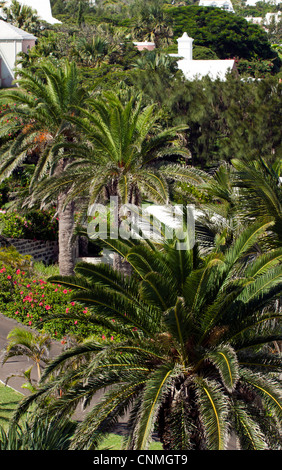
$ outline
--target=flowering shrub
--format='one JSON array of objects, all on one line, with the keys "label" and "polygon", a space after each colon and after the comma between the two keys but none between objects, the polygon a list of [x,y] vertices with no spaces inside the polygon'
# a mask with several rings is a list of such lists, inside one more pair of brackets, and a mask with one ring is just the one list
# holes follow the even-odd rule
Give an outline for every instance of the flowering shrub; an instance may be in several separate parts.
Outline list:
[{"label": "flowering shrub", "polygon": [[2,234],[9,238],[35,239],[44,240],[56,240],[58,235],[58,222],[56,218],[54,218],[54,211],[32,210],[25,215],[21,215],[15,211],[13,212],[0,211],[0,223]]},{"label": "flowering shrub", "polygon": [[120,339],[110,332],[106,332],[102,327],[96,327],[76,319],[72,320],[57,319],[48,321],[48,316],[55,314],[61,315],[66,313],[81,314],[85,317],[89,317],[90,313],[88,309],[78,303],[71,300],[71,291],[59,285],[50,283],[43,279],[32,278],[25,272],[20,269],[16,269],[10,266],[4,265],[0,268],[0,312],[11,318],[15,319],[19,322],[44,332],[48,332],[52,337],[57,339],[64,343],[66,335],[71,335],[80,338],[85,338],[91,335],[102,341],[114,341]]},{"label": "flowering shrub", "polygon": [[273,71],[274,64],[269,60],[254,60],[250,61],[242,59],[236,61],[235,60],[237,69],[240,75],[245,76],[256,78],[263,78],[268,74],[272,73]]}]

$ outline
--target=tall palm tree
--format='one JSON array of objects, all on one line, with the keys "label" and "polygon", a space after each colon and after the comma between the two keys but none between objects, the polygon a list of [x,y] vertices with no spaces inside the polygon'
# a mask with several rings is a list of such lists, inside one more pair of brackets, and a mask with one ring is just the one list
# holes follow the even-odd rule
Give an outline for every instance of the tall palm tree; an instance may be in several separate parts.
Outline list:
[{"label": "tall palm tree", "polygon": [[[186,157],[190,156],[188,149],[180,145],[178,135],[185,127],[179,126],[162,130],[158,125],[159,113],[154,105],[143,108],[142,103],[142,98],[131,97],[124,102],[123,98],[114,93],[106,92],[101,96],[88,101],[87,109],[79,109],[79,116],[74,116],[70,118],[86,141],[84,146],[80,140],[78,147],[73,146],[73,159],[69,161],[64,170],[64,175],[58,179],[56,174],[53,178],[47,178],[37,189],[37,197],[47,201],[50,196],[61,188],[68,193],[67,201],[85,197],[90,205],[98,201],[107,202],[111,196],[117,196],[119,209],[123,204],[133,204],[138,206],[145,197],[151,202],[167,204],[169,200],[169,188],[163,173],[159,169],[157,163],[165,157],[173,155]],[[116,256],[117,268],[120,263]]]},{"label": "tall palm tree", "polygon": [[[65,392],[61,399],[51,401],[49,412],[62,416],[71,413],[82,400],[86,408],[97,391],[106,389],[106,393],[91,409],[77,429],[71,444],[71,449],[94,449],[124,414],[129,410],[128,429],[124,444],[126,449],[143,450],[147,448],[153,431],[157,429],[161,441],[166,450],[184,450],[197,449],[224,450],[231,432],[235,430],[242,449],[280,449],[282,444],[281,433],[282,405],[281,380],[281,356],[269,353],[267,346],[281,336],[281,312],[275,312],[272,303],[281,290],[282,281],[281,248],[257,256],[253,249],[269,227],[269,223],[260,223],[246,228],[224,253],[216,250],[205,258],[200,258],[197,247],[192,248],[188,234],[186,249],[179,250],[176,241],[167,241],[158,246],[151,242],[129,241],[116,241],[116,249],[123,253],[135,271],[131,278],[124,277],[107,265],[90,265],[83,263],[76,267],[77,276],[69,278],[53,278],[51,282],[58,282],[75,290],[72,298],[88,307],[92,314],[87,320],[123,335],[124,340],[116,343],[109,341],[103,343],[90,339],[57,357],[46,369],[38,392],[24,399],[16,413],[15,420],[32,404],[37,403],[36,413],[44,415],[47,410],[40,402],[52,397],[62,386]],[[76,357],[80,362],[75,371],[63,366]],[[75,320],[85,322],[84,315],[77,315]],[[60,318],[71,318],[67,315]]]},{"label": "tall palm tree", "polygon": [[[86,94],[80,83],[78,71],[74,63],[66,63],[58,69],[48,62],[40,66],[36,75],[26,69],[20,70],[20,76],[17,82],[20,87],[9,90],[2,90],[0,96],[3,101],[11,103],[5,114],[1,119],[1,136],[15,135],[14,139],[1,149],[0,162],[0,177],[3,182],[18,167],[23,165],[27,159],[33,157],[36,162],[35,170],[31,181],[30,188],[31,193],[40,180],[47,175],[59,176],[65,169],[68,159],[67,147],[76,140],[76,131],[68,119],[77,112],[77,106],[82,105]],[[59,220],[59,262],[61,273],[67,275],[73,272],[74,262],[72,237],[74,226],[74,203],[64,204],[66,193],[62,192],[57,197],[57,208]]]},{"label": "tall palm tree", "polygon": [[132,31],[133,36],[137,39],[153,41],[155,42],[157,47],[170,44],[173,36],[173,31],[171,22],[162,4],[159,0],[154,0],[153,2],[149,1],[149,2],[135,3],[136,15],[136,23]]}]

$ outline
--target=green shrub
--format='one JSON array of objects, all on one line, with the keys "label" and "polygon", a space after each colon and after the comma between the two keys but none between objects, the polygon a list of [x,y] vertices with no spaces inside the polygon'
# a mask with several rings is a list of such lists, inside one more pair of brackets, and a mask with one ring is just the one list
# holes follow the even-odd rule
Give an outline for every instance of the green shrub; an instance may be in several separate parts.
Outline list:
[{"label": "green shrub", "polygon": [[267,74],[271,74],[273,71],[274,65],[272,61],[268,60],[254,60],[250,61],[241,59],[242,60],[236,61],[236,66],[238,71],[241,76],[244,76],[256,78],[264,78]]},{"label": "green shrub", "polygon": [[193,49],[193,59],[196,60],[218,60],[218,56],[216,54],[212,49],[202,46],[195,46]]},{"label": "green shrub", "polygon": [[[102,327],[94,327],[87,321],[90,316],[89,310],[78,303],[71,300],[71,291],[60,285],[53,284],[41,278],[29,275],[27,272],[7,265],[2,265],[0,272],[0,312],[6,316],[14,319],[23,324],[37,329],[43,332],[47,332],[54,338],[64,343],[67,336],[74,336],[80,340],[89,336],[94,336],[96,340],[105,341],[118,341],[120,338],[111,334]],[[54,314],[64,316],[68,313],[80,318],[66,319],[53,319],[47,320]]]},{"label": "green shrub", "polygon": [[17,211],[5,212],[0,212],[0,225],[2,234],[9,238],[13,238],[47,240],[56,240],[58,235],[58,222],[56,218],[54,218],[54,211],[40,210],[30,210],[27,214],[21,215]]}]

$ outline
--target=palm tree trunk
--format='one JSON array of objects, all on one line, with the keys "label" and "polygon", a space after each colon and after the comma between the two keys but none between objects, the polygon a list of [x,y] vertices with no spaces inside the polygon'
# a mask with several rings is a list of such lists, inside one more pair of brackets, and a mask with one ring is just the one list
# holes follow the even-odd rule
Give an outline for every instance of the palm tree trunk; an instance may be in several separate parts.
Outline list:
[{"label": "palm tree trunk", "polygon": [[58,198],[58,207],[59,229],[59,263],[60,275],[65,276],[69,276],[74,274],[75,259],[74,250],[73,238],[74,228],[74,202],[68,203],[64,208],[64,203],[66,195],[65,193],[61,193]]},{"label": "palm tree trunk", "polygon": [[39,361],[37,361],[36,364],[37,367],[38,381],[39,382],[41,378],[41,373]]},{"label": "palm tree trunk", "polygon": [[126,276],[131,276],[132,272],[132,268],[129,262],[125,260],[122,257],[116,253],[114,253],[113,260],[113,268],[121,273]]}]

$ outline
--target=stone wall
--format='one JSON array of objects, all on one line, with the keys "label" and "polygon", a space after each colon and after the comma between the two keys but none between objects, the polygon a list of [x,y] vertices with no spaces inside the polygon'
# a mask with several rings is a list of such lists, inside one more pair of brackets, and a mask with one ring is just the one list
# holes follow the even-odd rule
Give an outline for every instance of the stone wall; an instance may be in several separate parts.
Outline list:
[{"label": "stone wall", "polygon": [[17,250],[20,254],[25,255],[31,255],[34,261],[41,261],[48,265],[48,264],[52,262],[56,262],[58,258],[58,241],[31,240],[23,239],[16,239],[8,238],[8,240]]}]

